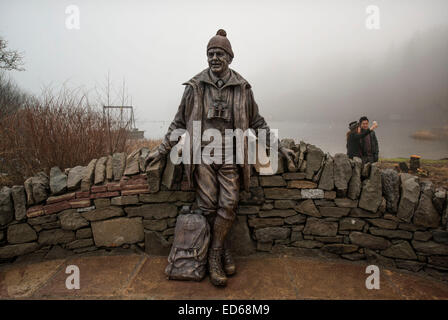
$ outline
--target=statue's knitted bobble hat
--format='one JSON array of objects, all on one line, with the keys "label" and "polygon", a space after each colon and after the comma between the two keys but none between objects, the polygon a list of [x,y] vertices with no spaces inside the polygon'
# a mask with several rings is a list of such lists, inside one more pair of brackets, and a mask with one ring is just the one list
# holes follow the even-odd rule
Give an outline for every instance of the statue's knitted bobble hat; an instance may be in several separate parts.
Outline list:
[{"label": "statue's knitted bobble hat", "polygon": [[216,35],[212,37],[208,43],[207,47],[207,51],[211,48],[220,48],[224,50],[233,58],[234,56],[230,42],[227,37],[227,34],[225,30],[221,29],[219,29],[216,34]]}]

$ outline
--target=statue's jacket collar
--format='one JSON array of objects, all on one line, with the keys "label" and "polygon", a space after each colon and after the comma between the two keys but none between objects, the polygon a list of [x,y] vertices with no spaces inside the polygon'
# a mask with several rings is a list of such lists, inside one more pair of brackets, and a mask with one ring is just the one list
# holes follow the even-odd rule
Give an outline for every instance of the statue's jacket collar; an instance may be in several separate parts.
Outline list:
[{"label": "statue's jacket collar", "polygon": [[[200,84],[201,82],[209,84],[217,88],[218,88],[211,77],[209,73],[210,68],[206,68],[188,81],[182,84],[186,85],[194,83]],[[242,76],[232,69],[229,69],[230,75],[229,79],[225,82],[224,86],[221,89],[225,88],[227,86],[244,86],[244,85],[249,88],[251,87],[249,83]]]}]

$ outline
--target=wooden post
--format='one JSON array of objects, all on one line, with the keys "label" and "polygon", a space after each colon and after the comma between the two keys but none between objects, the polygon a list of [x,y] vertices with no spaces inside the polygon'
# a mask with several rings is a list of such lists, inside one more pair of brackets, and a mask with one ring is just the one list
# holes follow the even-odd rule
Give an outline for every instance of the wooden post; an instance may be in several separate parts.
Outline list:
[{"label": "wooden post", "polygon": [[420,167],[420,159],[421,157],[417,155],[411,155],[410,160],[410,170],[414,172],[417,172],[417,168],[418,170]]}]

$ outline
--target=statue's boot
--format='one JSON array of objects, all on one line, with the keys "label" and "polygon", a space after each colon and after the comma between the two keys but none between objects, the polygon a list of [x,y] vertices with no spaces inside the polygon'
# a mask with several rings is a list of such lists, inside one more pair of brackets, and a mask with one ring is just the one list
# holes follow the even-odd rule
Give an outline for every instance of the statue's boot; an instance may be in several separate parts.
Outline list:
[{"label": "statue's boot", "polygon": [[228,236],[224,243],[223,257],[224,269],[225,272],[227,276],[235,275],[236,271],[236,266],[233,258],[231,253],[230,244],[230,243]]},{"label": "statue's boot", "polygon": [[209,251],[208,259],[209,269],[209,275],[211,283],[216,286],[225,286],[227,283],[227,278],[222,268],[221,261],[222,253],[223,249],[221,248],[210,248]]},{"label": "statue's boot", "polygon": [[210,281],[216,286],[225,286],[227,283],[227,278],[225,273],[223,269],[223,250],[225,238],[229,231],[232,224],[231,220],[224,219],[219,216],[218,215],[215,219],[213,227],[213,236],[211,248],[209,250],[208,261],[209,265]]}]

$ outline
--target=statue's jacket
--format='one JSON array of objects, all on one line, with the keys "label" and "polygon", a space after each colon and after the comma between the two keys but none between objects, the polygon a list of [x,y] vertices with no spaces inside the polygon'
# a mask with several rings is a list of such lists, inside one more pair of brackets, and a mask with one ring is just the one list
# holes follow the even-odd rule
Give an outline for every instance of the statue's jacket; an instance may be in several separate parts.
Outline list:
[{"label": "statue's jacket", "polygon": [[[193,188],[193,173],[194,169],[193,158],[193,154],[198,151],[192,148],[201,148],[200,144],[193,145],[193,121],[202,121],[203,107],[204,109],[203,100],[204,89],[206,85],[216,85],[210,80],[209,71],[208,67],[182,85],[186,85],[184,93],[178,110],[159,148],[160,153],[166,155],[169,151],[178,141],[170,141],[171,132],[176,129],[186,129],[189,135],[190,153],[190,160],[189,164],[184,163],[188,183],[190,188]],[[264,119],[259,113],[258,106],[254,99],[251,85],[239,74],[230,68],[231,76],[224,86],[232,86],[234,91],[233,98],[233,113],[234,129],[240,129],[244,132],[250,128],[254,130],[255,135],[257,135],[257,129],[266,129],[267,145],[269,147],[269,136],[270,130]],[[243,155],[244,163],[240,165],[243,173],[243,186],[246,191],[249,191],[251,169],[248,160],[248,142],[246,137],[243,145],[237,147],[243,148],[241,151]]]}]

